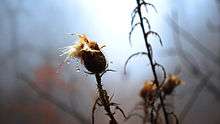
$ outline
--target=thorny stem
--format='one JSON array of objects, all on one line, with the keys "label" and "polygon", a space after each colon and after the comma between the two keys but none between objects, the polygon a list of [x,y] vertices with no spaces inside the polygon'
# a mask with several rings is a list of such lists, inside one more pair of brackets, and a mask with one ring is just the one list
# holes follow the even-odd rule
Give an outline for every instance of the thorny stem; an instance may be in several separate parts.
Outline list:
[{"label": "thorny stem", "polygon": [[[155,68],[155,62],[154,64],[153,59],[151,55],[150,44],[149,44],[146,36],[144,35],[146,34],[143,21],[142,18],[141,7],[140,0],[137,0],[138,10],[138,16],[139,14],[141,28],[143,33],[146,46],[148,52],[148,56],[150,63],[152,71],[154,76],[154,80],[156,84],[157,88],[159,88],[159,84],[158,79]],[[161,104],[165,119],[166,124],[169,124],[168,118],[168,114],[167,114],[164,102],[162,97],[161,92],[158,92],[158,93],[160,100]]]},{"label": "thorny stem", "polygon": [[114,117],[113,113],[111,111],[110,104],[106,90],[103,90],[101,81],[101,77],[100,74],[95,74],[96,79],[97,83],[98,93],[99,91],[99,97],[103,106],[104,106],[104,108],[107,113],[107,114],[111,120],[110,119],[110,124],[118,124],[115,118]]}]

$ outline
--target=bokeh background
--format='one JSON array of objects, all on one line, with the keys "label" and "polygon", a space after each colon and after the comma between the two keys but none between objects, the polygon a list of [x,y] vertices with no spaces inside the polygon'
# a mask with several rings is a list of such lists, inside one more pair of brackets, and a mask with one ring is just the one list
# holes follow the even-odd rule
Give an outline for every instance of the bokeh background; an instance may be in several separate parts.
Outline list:
[{"label": "bokeh background", "polygon": [[[144,81],[153,79],[146,56],[138,56],[132,59],[128,65],[127,71],[127,75],[124,75],[124,64],[126,60],[132,53],[140,51],[145,51],[143,37],[140,29],[136,28],[132,35],[132,46],[130,46],[128,36],[130,29],[131,13],[136,4],[136,0],[24,0],[0,0],[0,124],[85,124],[90,123],[92,106],[97,96],[96,91],[96,84],[94,76],[84,73],[84,68],[80,65],[80,61],[74,60],[69,64],[60,69],[59,65],[63,62],[64,58],[59,56],[58,49],[72,44],[76,41],[76,37],[68,36],[67,33],[80,33],[88,35],[88,37],[106,46],[103,51],[108,61],[110,70],[111,68],[117,71],[104,74],[103,83],[109,94],[114,94],[113,101],[119,103],[126,113],[129,113],[141,99],[138,95]],[[154,36],[150,39],[154,50],[155,59],[165,67],[168,74],[178,74],[185,83],[177,88],[168,101],[172,108],[177,114],[181,123],[188,124],[216,124],[220,123],[220,83],[220,70],[220,40],[220,0],[199,0],[195,1],[189,0],[148,0],[157,7],[157,13],[149,7],[149,12],[144,14],[149,18],[153,30],[159,33],[163,41],[163,48]],[[98,108],[95,115],[97,124],[101,124],[108,123],[108,119],[105,115],[103,109]],[[140,118],[133,118],[126,122],[123,122],[122,115],[118,114],[117,117],[121,123],[131,124],[136,123],[141,123]],[[158,70],[159,75],[163,73]]]}]

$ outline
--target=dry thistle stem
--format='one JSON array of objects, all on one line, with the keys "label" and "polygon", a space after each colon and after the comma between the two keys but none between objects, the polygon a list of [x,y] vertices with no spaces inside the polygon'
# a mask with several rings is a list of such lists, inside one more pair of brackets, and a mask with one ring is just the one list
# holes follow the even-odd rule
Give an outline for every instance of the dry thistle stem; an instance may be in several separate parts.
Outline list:
[{"label": "dry thistle stem", "polygon": [[105,57],[101,51],[101,46],[100,48],[96,42],[89,39],[86,35],[78,34],[73,34],[79,37],[79,41],[76,43],[70,46],[69,46],[59,49],[61,52],[60,56],[66,55],[67,56],[65,60],[64,59],[64,63],[69,63],[67,62],[71,59],[77,58],[80,59],[82,63],[88,71],[89,71],[94,74],[96,73],[100,73],[105,71],[106,67],[106,61]]},{"label": "dry thistle stem", "polygon": [[[136,0],[137,4],[137,5],[133,12],[132,11],[131,27],[132,25],[131,30],[129,33],[129,42],[131,45],[131,37],[133,30],[135,30],[138,26],[141,28],[143,35],[146,47],[147,52],[138,52],[131,55],[127,60],[125,64],[124,70],[126,73],[126,67],[130,59],[139,54],[146,55],[148,58],[153,75],[154,79],[151,81],[147,81],[145,82],[143,87],[140,92],[140,95],[142,99],[141,104],[135,107],[137,107],[141,106],[141,107],[144,111],[145,115],[143,116],[140,115],[136,113],[132,113],[128,116],[130,117],[133,115],[140,117],[143,119],[143,124],[149,122],[153,124],[161,123],[163,122],[166,124],[170,124],[169,117],[170,116],[174,116],[176,119],[176,123],[178,123],[178,120],[176,116],[173,112],[168,112],[164,100],[165,102],[165,96],[171,94],[175,87],[179,85],[182,81],[177,77],[171,74],[167,79],[166,76],[166,72],[165,68],[154,59],[153,50],[151,45],[149,41],[149,35],[153,35],[157,37],[162,47],[163,43],[160,36],[157,32],[151,30],[151,26],[148,18],[143,15],[142,12],[143,10],[140,8],[145,7],[146,11],[148,6],[154,7],[152,8],[156,10],[156,9],[153,4],[148,3],[143,0]],[[163,76],[164,78],[162,82],[158,80],[158,75],[156,72],[156,68],[160,68],[163,72]],[[136,17],[139,16],[139,21],[135,23],[134,22],[135,17]],[[161,108],[163,113],[163,117],[161,118],[160,112]],[[147,24],[148,30],[145,29]]]},{"label": "dry thistle stem", "polygon": [[79,41],[73,45],[65,47],[61,49],[61,55],[59,56],[67,55],[66,59],[65,59],[64,63],[66,63],[71,59],[77,58],[81,60],[82,64],[84,65],[87,70],[91,72],[91,73],[88,74],[95,74],[96,79],[97,83],[98,94],[99,96],[96,100],[93,106],[92,113],[92,124],[94,124],[94,115],[96,108],[97,105],[103,107],[106,112],[106,115],[110,118],[109,123],[110,124],[117,124],[117,122],[114,116],[115,112],[112,112],[111,108],[112,106],[115,107],[115,110],[119,110],[123,115],[125,118],[125,115],[123,111],[119,106],[119,104],[111,102],[112,97],[109,97],[109,96],[106,90],[104,90],[102,85],[101,78],[105,72],[106,73],[108,71],[113,71],[115,70],[107,69],[106,71],[107,66],[105,57],[103,53],[102,54],[101,49],[103,46],[101,47],[100,48],[96,42],[89,39],[86,35],[77,34],[73,34],[71,35],[75,35],[79,37]]}]

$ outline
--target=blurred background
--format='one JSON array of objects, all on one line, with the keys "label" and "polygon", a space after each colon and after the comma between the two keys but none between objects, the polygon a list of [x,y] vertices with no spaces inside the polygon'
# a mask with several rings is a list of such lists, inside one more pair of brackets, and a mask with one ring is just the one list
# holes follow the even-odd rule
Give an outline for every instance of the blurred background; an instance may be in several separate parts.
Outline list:
[{"label": "blurred background", "polygon": [[[145,56],[138,56],[132,59],[128,64],[127,71],[127,75],[124,75],[124,64],[127,58],[133,53],[141,51],[146,51],[142,33],[140,29],[136,28],[132,35],[132,46],[129,45],[129,35],[132,10],[136,7],[136,0],[34,0],[0,0],[0,124],[85,124],[90,123],[92,106],[97,97],[96,90],[96,84],[94,76],[84,73],[85,70],[78,60],[74,60],[62,68],[59,68],[65,57],[59,57],[58,49],[72,44],[76,41],[76,37],[68,36],[67,33],[79,33],[86,34],[91,39],[107,46],[103,50],[109,64],[109,69],[113,69],[117,72],[109,72],[104,75],[102,79],[105,88],[109,94],[114,94],[113,101],[119,103],[126,113],[129,113],[141,99],[139,93],[144,81],[153,79],[149,63]],[[220,37],[220,0],[199,0],[195,1],[189,0],[148,0],[156,6],[158,13],[149,7],[149,12],[144,14],[148,17],[153,30],[159,33],[163,41],[163,48],[155,37],[150,38],[153,47],[155,59],[164,66],[168,74],[178,74],[185,83],[177,88],[174,93],[170,96],[168,102],[172,103],[172,108],[178,116],[181,123],[188,124],[216,124],[220,123],[219,113],[220,115],[220,72],[220,45],[219,41]],[[97,108],[95,115],[97,124],[101,124],[108,123],[108,118],[104,115],[105,113],[102,108]],[[132,124],[143,122],[138,118],[133,118],[124,123],[122,115],[118,114],[117,117],[120,123]],[[162,73],[159,69],[157,74],[161,75]]]}]

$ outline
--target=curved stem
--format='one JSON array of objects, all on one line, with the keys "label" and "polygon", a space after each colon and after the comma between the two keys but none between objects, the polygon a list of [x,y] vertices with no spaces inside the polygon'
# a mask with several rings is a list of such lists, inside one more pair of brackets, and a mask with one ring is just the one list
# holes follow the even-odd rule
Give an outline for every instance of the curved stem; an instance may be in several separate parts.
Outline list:
[{"label": "curved stem", "polygon": [[[159,84],[158,79],[155,68],[155,65],[153,61],[153,58],[150,53],[151,53],[150,46],[150,44],[148,42],[147,37],[145,37],[146,32],[145,31],[144,24],[142,19],[141,6],[140,0],[137,0],[138,9],[138,13],[140,20],[140,25],[143,33],[146,46],[148,52],[148,56],[150,63],[152,71],[154,76],[154,80],[156,84],[157,88],[159,88]],[[164,115],[166,124],[169,124],[168,117],[168,115],[166,111],[165,105],[162,97],[161,92],[158,92],[159,97],[162,107],[162,108]]]},{"label": "curved stem", "polygon": [[102,84],[101,82],[101,78],[100,74],[95,74],[96,79],[97,83],[98,93],[99,91],[99,97],[103,106],[104,106],[105,112],[106,110],[108,117],[109,115],[110,120],[110,124],[118,124],[114,116],[114,115],[111,111],[110,104],[106,90],[103,90]]}]

